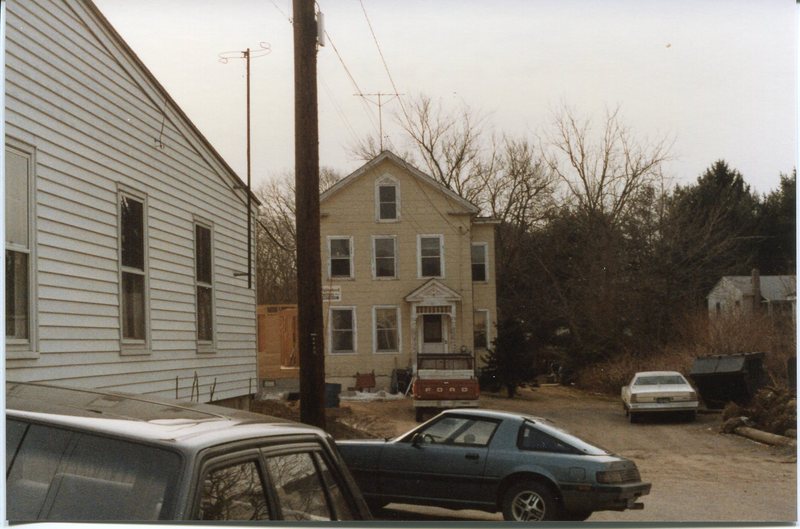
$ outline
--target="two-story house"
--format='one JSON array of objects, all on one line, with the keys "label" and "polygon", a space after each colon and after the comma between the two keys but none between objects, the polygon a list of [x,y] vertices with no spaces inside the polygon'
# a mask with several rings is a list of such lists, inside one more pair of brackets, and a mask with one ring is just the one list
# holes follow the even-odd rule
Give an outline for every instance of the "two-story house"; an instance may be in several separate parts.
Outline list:
[{"label": "two-story house", "polygon": [[390,152],[385,151],[323,193],[320,200],[322,273],[326,354],[326,381],[353,387],[356,373],[375,372],[378,387],[388,388],[393,369],[412,368],[415,372],[422,357],[473,353],[478,362],[492,341],[496,310],[494,230],[495,221],[478,216],[478,208]]},{"label": "two-story house", "polygon": [[248,199],[240,179],[198,130],[90,0],[12,0],[5,3],[5,208],[5,370],[8,381],[47,382],[56,384],[244,405],[256,386],[255,290],[248,283]]}]

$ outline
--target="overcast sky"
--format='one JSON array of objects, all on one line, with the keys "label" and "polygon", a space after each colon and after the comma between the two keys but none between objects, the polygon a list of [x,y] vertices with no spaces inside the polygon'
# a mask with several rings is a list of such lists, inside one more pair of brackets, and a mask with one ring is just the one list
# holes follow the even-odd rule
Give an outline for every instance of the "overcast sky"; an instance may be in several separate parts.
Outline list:
[{"label": "overcast sky", "polygon": [[[395,93],[367,21],[368,16],[397,91],[407,98],[423,93],[455,110],[465,105],[484,115],[497,132],[531,137],[546,130],[551,111],[566,102],[582,116],[601,118],[605,108],[619,106],[624,122],[642,139],[667,136],[675,139],[667,173],[681,183],[690,183],[717,159],[726,159],[759,193],[777,189],[780,173],[790,173],[797,159],[797,6],[787,0],[318,0],[331,41],[318,52],[320,163],[346,175],[361,164],[347,153],[359,137],[377,136],[378,107],[354,95],[358,90],[367,93]],[[242,59],[219,63],[219,54],[269,44],[272,52],[251,62],[253,184],[293,170],[293,44],[290,0],[95,0],[99,8],[228,163],[245,179],[245,67]],[[384,105],[385,134],[399,152],[408,148],[393,122],[400,108],[396,100]]]}]

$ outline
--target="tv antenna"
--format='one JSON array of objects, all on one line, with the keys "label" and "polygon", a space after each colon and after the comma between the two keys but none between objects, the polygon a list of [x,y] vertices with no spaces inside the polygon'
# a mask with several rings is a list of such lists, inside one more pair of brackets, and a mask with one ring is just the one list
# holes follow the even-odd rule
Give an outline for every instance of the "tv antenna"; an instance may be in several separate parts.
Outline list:
[{"label": "tv antenna", "polygon": [[[376,93],[358,93],[353,95],[364,98],[367,101],[377,106],[379,114],[379,135],[380,151],[383,151],[383,142],[384,138],[382,120],[382,106],[406,94],[394,93],[384,93],[378,92]],[[382,98],[386,97],[390,96],[389,100],[383,100]]]},{"label": "tv antenna", "polygon": [[250,108],[250,59],[265,56],[271,52],[271,44],[264,42],[259,42],[259,48],[252,50],[248,48],[242,51],[230,51],[219,53],[219,61],[226,65],[229,60],[238,59],[244,59],[246,67],[246,153],[247,175],[246,191],[247,197],[247,227],[248,249],[248,268],[246,273],[236,272],[234,276],[240,276],[247,275],[248,281],[248,289],[252,288],[252,210],[251,173],[251,131]]}]

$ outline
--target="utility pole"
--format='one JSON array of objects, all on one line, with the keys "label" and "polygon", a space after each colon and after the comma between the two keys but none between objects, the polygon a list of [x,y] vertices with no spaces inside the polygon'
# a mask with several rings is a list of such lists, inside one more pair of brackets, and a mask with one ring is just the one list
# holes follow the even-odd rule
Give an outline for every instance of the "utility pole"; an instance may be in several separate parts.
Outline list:
[{"label": "utility pole", "polygon": [[320,242],[319,184],[319,144],[317,98],[316,52],[318,30],[314,10],[315,0],[293,0],[293,9],[295,98],[295,161],[298,321],[298,338],[300,373],[300,420],[305,423],[325,429],[324,398],[325,385]]}]

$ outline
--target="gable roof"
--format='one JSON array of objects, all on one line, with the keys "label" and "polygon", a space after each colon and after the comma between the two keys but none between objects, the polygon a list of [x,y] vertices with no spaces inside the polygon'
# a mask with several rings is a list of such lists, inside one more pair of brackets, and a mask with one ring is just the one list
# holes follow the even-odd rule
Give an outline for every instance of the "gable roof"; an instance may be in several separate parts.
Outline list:
[{"label": "gable roof", "polygon": [[410,302],[419,302],[430,303],[436,305],[446,302],[457,301],[461,301],[461,295],[437,279],[433,278],[428,281],[404,297],[405,301]]},{"label": "gable roof", "polygon": [[407,172],[423,184],[433,188],[446,196],[464,208],[466,212],[472,215],[477,215],[479,212],[479,208],[435,180],[430,176],[422,172],[407,162],[388,150],[384,150],[374,158],[323,192],[320,196],[320,202],[323,202],[344,189],[359,178],[384,161],[388,161]]},{"label": "gable roof", "polygon": [[[228,188],[238,197],[237,191],[242,190],[242,202],[246,205],[247,185],[230,166],[189,118],[152,73],[99,9],[92,0],[64,0],[74,14],[84,22],[84,26],[117,62],[155,106],[163,108],[163,114],[189,142],[198,154],[214,171],[220,177],[228,180]],[[256,205],[262,204],[251,190],[251,202]]]},{"label": "gable roof", "polygon": [[[760,276],[759,280],[761,297],[768,301],[775,301],[786,300],[791,295],[796,294],[796,276],[784,275],[777,275],[775,276]],[[753,296],[753,288],[751,276],[724,276],[719,283],[726,281],[740,291],[745,295]]]}]

